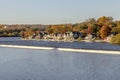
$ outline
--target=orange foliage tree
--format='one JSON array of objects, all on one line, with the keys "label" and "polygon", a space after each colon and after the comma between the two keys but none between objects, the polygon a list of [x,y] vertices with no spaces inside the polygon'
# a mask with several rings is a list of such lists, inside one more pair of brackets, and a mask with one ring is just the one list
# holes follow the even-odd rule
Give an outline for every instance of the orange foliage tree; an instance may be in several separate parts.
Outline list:
[{"label": "orange foliage tree", "polygon": [[105,25],[101,27],[100,32],[100,36],[103,40],[104,39],[110,34],[110,28],[107,26]]}]

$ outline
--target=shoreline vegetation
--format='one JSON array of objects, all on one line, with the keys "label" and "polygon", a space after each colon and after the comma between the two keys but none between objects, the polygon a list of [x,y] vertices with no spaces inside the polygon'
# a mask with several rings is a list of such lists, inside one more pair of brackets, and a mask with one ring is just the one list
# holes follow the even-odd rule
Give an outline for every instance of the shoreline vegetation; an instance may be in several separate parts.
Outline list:
[{"label": "shoreline vegetation", "polygon": [[22,40],[35,40],[52,41],[58,41],[71,42],[75,41],[82,42],[80,41],[91,42],[108,42],[114,44],[120,44],[120,21],[114,21],[112,17],[110,17],[102,16],[97,19],[93,18],[90,18],[88,19],[83,22],[74,24],[68,23],[70,24],[65,24],[47,25],[35,24],[29,25],[31,24],[21,24],[11,25],[1,24],[0,27],[0,37],[21,37]]}]

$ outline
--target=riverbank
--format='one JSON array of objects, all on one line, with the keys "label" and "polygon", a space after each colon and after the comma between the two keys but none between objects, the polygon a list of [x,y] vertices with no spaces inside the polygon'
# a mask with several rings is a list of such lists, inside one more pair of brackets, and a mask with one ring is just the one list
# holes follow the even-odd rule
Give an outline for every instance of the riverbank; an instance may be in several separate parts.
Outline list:
[{"label": "riverbank", "polygon": [[13,45],[0,45],[0,47],[9,48],[14,48],[27,49],[33,49],[37,50],[35,49],[40,50],[54,50],[63,51],[72,52],[76,52],[89,53],[103,54],[120,54],[120,51],[115,51],[101,50],[93,50],[83,49],[79,49],[65,48],[61,48],[47,47],[39,47],[31,46],[27,46]]}]

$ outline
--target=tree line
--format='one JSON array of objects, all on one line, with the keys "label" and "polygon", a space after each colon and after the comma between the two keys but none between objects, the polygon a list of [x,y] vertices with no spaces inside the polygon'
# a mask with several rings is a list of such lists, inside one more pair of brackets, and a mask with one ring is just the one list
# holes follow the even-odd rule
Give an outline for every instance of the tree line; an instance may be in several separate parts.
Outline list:
[{"label": "tree line", "polygon": [[51,25],[45,25],[37,24],[33,25],[35,24],[32,25],[28,24],[30,25],[25,24],[27,25],[22,24],[24,25],[17,25],[19,24],[13,25],[0,25],[0,36],[3,37],[15,37],[22,36],[24,34],[26,37],[33,34],[33,33],[38,34],[39,34],[39,32],[43,31],[48,33],[51,34],[59,34],[57,33],[64,34],[64,33],[69,31],[73,32],[71,31],[81,32],[83,34],[82,37],[83,38],[87,36],[88,34],[92,34],[97,35],[95,36],[99,39],[104,39],[108,37],[110,35],[115,35],[120,34],[120,21],[118,20],[119,21],[114,21],[113,17],[102,16],[102,17],[97,18],[99,19],[91,18],[90,18],[84,21],[84,22],[73,24],[63,24],[53,25],[55,24]]},{"label": "tree line", "polygon": [[50,25],[49,28],[48,26],[46,30],[47,32],[55,34],[56,33],[64,33],[68,31],[77,31],[82,33],[83,34],[83,38],[87,36],[89,34],[93,34],[97,36],[97,38],[104,39],[108,37],[108,36],[112,34],[113,35],[119,34],[120,32],[120,21],[113,21],[113,18],[111,17],[102,16],[102,17],[97,18],[99,19],[91,18],[90,18],[86,20],[83,22],[74,24],[70,24],[56,25]]}]

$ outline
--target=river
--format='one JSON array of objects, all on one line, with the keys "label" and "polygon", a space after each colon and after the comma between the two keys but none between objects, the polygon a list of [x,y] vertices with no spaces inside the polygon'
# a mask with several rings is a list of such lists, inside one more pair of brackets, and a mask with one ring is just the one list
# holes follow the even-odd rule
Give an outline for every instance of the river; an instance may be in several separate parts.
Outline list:
[{"label": "river", "polygon": [[20,37],[1,37],[0,40],[0,46],[1,44],[8,45],[15,45],[30,46],[35,46],[39,47],[39,46],[43,47],[47,47],[62,48],[68,48],[81,49],[85,49],[100,50],[109,50],[116,51],[120,51],[120,45],[115,45],[108,43],[104,43],[100,42],[102,43],[98,42],[57,42],[47,41],[43,41],[29,40],[21,40]]},{"label": "river", "polygon": [[8,48],[4,48],[0,47],[0,80],[119,80],[120,78],[120,55],[102,54],[96,54],[82,53],[68,52],[64,52],[56,50],[40,50],[24,49]]}]

